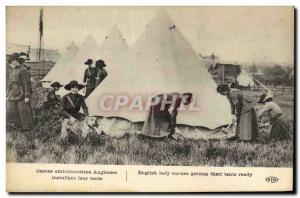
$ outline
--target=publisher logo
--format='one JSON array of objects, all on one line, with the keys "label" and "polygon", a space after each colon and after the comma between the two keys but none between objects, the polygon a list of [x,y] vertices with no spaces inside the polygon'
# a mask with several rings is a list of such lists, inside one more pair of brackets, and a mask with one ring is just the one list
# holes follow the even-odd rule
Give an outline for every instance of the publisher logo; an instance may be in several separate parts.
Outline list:
[{"label": "publisher logo", "polygon": [[270,177],[266,177],[265,179],[267,183],[277,183],[279,180],[280,179],[274,176],[268,176]]}]

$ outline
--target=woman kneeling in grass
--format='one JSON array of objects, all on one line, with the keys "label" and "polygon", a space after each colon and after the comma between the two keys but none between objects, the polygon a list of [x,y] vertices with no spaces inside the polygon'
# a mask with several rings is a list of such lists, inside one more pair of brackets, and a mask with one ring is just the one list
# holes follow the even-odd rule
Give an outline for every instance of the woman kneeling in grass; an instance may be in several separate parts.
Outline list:
[{"label": "woman kneeling in grass", "polygon": [[277,139],[281,140],[286,139],[291,139],[292,137],[288,124],[284,119],[282,115],[283,112],[279,105],[273,101],[273,97],[272,93],[268,93],[264,99],[263,103],[264,105],[258,114],[258,118],[260,118],[264,112],[267,112],[270,119],[271,126],[270,137],[272,139]]}]

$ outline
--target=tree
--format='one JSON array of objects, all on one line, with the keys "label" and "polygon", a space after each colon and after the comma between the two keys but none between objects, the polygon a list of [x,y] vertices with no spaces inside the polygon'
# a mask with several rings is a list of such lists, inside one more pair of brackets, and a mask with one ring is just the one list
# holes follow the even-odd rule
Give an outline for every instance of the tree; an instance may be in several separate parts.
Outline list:
[{"label": "tree", "polygon": [[289,71],[280,65],[275,65],[272,67],[266,67],[263,71],[263,73],[267,81],[274,84],[275,85],[279,85],[285,83],[287,83],[289,80]]},{"label": "tree", "polygon": [[258,73],[257,72],[257,67],[254,65],[253,65],[249,68],[249,72],[252,74]]}]

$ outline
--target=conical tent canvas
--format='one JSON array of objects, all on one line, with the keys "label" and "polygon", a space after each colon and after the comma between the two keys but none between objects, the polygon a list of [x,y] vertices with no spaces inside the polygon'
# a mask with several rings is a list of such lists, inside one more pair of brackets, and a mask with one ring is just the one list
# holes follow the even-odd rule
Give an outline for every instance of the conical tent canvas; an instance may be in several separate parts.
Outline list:
[{"label": "conical tent canvas", "polygon": [[52,82],[57,81],[58,81],[58,74],[65,70],[65,68],[69,61],[78,53],[79,49],[77,45],[73,42],[61,53],[63,53],[61,57],[57,63],[55,65],[49,72],[42,80],[42,81],[46,83],[43,84],[44,87],[49,87]]},{"label": "conical tent canvas", "polygon": [[201,61],[192,48],[177,29],[172,21],[165,13],[160,12],[152,21],[132,48],[136,56],[136,66],[132,67],[132,71],[128,71],[128,67],[118,67],[120,73],[124,73],[122,82],[117,84],[117,81],[111,80],[100,86],[95,91],[87,100],[88,105],[93,108],[93,114],[108,117],[121,117],[129,120],[133,122],[145,121],[147,112],[143,109],[128,110],[128,107],[114,111],[100,111],[99,104],[100,97],[106,94],[118,95],[123,93],[130,97],[134,97],[135,95],[154,96],[158,94],[175,92],[184,93],[189,92],[194,94],[198,111],[180,112],[177,118],[178,124],[182,124],[194,126],[203,126],[209,128],[215,128],[230,123],[231,119],[230,110],[230,105],[227,99],[216,92],[216,85],[212,78]]},{"label": "conical tent canvas", "polygon": [[195,95],[197,111],[185,111],[178,114],[177,120],[178,124],[184,124],[194,126],[203,126],[211,129],[230,123],[230,105],[227,99],[216,92],[216,85],[211,76],[193,49],[180,32],[174,23],[165,12],[160,11],[148,26],[144,32],[134,45],[133,49],[137,56],[138,60],[138,69],[137,73],[144,78],[139,78],[138,87],[138,92],[158,93],[156,94],[175,92],[184,93],[189,92]]},{"label": "conical tent canvas", "polygon": [[76,54],[79,50],[78,46],[76,45],[74,41],[72,41],[70,45],[66,48],[66,56],[69,57],[73,57],[75,54],[76,56]]},{"label": "conical tent canvas", "polygon": [[217,59],[219,58],[214,58],[213,60],[211,56],[203,56],[199,55],[199,57],[204,64],[208,71],[211,67],[214,67],[219,60]]},{"label": "conical tent canvas", "polygon": [[126,93],[128,87],[135,85],[133,84],[134,78],[132,80],[128,80],[136,75],[134,63],[134,57],[130,50],[128,45],[125,40],[120,31],[115,25],[110,31],[103,42],[100,47],[100,56],[105,62],[107,66],[106,68],[108,75],[106,79],[100,85],[99,91],[104,91],[104,89],[110,90],[114,90],[115,92],[122,91]]},{"label": "conical tent canvas", "polygon": [[[119,112],[111,111],[104,112],[99,109],[99,102],[101,97],[105,95],[111,95],[116,96],[120,94],[125,95],[130,95],[131,93],[135,93],[135,84],[135,79],[137,76],[135,62],[135,57],[131,52],[125,40],[116,26],[114,26],[106,37],[102,44],[100,48],[100,56],[105,62],[107,66],[105,69],[107,70],[108,74],[104,80],[91,94],[87,99],[86,102],[89,109],[90,115],[100,115],[109,117],[112,116],[128,118],[129,115],[125,115]],[[131,115],[135,113],[130,112]]]},{"label": "conical tent canvas", "polygon": [[[83,83],[84,72],[87,67],[88,66],[83,63],[88,59],[92,59],[94,60],[99,59],[99,48],[96,43],[94,39],[91,35],[89,35],[79,48],[79,51],[71,58],[60,65],[59,66],[57,70],[53,71],[53,77],[52,81],[57,81],[64,85],[68,83],[72,80],[76,80],[80,83]],[[67,93],[67,91],[62,88],[56,93],[61,96]]]},{"label": "conical tent canvas", "polygon": [[242,70],[237,79],[238,82],[240,86],[245,86],[243,87],[250,86],[254,86],[254,82],[252,78],[248,72],[243,69]]}]

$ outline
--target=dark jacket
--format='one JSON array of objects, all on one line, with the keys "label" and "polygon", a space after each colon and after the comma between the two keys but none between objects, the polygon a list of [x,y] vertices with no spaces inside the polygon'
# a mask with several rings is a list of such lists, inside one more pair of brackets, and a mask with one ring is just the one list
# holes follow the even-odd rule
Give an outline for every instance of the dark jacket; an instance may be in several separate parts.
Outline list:
[{"label": "dark jacket", "polygon": [[97,75],[96,86],[97,86],[106,78],[108,73],[107,72],[104,68],[100,68],[102,69],[99,69]]},{"label": "dark jacket", "polygon": [[[79,94],[75,94],[69,93],[64,96],[63,97],[61,103],[61,109],[62,113],[68,117],[72,116],[73,117],[77,118],[77,116],[80,110],[80,108],[82,108],[85,116],[88,116],[88,109],[85,102],[85,98],[81,95]],[[71,101],[73,102],[70,102]]]},{"label": "dark jacket", "polygon": [[8,122],[23,130],[30,130],[33,126],[33,116],[30,101],[27,103],[24,102],[24,98],[30,98],[32,93],[31,83],[29,74],[23,66],[21,64],[15,68],[11,68],[10,70],[7,87],[7,101],[6,118]]},{"label": "dark jacket", "polygon": [[23,100],[25,97],[29,99],[32,93],[32,89],[31,85],[30,76],[29,74],[23,66],[20,65],[15,68],[10,70],[7,89],[7,99],[11,101]]},{"label": "dark jacket", "polygon": [[60,101],[61,103],[59,96],[57,96],[54,89],[52,89],[47,93],[46,97],[47,101],[46,99],[46,104],[49,106],[55,106],[60,105]]},{"label": "dark jacket", "polygon": [[86,82],[88,85],[89,83],[95,85],[96,81],[97,73],[98,72],[97,68],[91,67],[93,68],[88,68],[85,70],[83,82]]}]

